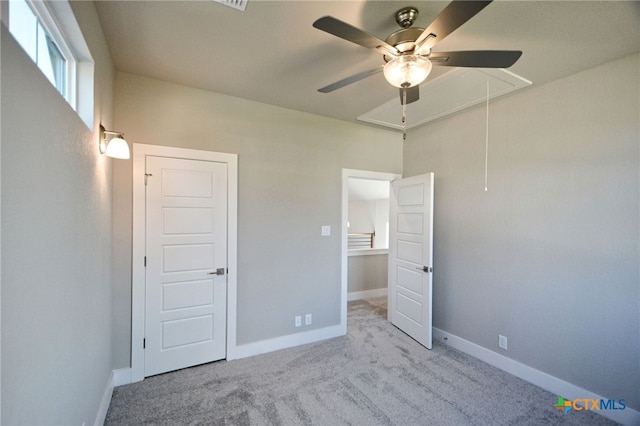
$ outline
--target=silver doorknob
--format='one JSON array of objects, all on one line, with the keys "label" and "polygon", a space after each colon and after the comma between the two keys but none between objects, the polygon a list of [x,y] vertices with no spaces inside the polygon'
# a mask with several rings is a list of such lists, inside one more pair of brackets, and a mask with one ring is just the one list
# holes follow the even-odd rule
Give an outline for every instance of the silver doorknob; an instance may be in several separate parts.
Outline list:
[{"label": "silver doorknob", "polygon": [[225,268],[217,268],[217,270],[213,272],[210,272],[209,275],[224,275],[225,273]]}]

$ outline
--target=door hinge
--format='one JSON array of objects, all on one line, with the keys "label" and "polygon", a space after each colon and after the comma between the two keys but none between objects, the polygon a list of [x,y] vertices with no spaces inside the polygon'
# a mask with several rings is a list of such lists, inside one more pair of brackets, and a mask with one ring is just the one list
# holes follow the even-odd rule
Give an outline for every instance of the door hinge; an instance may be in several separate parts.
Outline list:
[{"label": "door hinge", "polygon": [[146,338],[143,338],[143,349],[146,349]]},{"label": "door hinge", "polygon": [[146,187],[148,181],[148,177],[153,176],[151,173],[145,173],[145,176],[144,183]]},{"label": "door hinge", "polygon": [[147,258],[148,257],[144,256],[144,267],[148,266],[147,265]]}]

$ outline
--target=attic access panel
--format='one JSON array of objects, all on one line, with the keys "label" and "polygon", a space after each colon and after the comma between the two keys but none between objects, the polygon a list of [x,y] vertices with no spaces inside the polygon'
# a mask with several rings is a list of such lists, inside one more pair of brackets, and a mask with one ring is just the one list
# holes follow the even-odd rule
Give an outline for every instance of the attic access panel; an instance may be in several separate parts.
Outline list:
[{"label": "attic access panel", "polygon": [[[493,99],[518,90],[531,85],[531,82],[505,69],[491,69],[457,68],[426,83],[420,85],[420,100],[407,105],[407,112],[406,129],[410,129],[424,124],[430,121],[455,113],[486,101],[487,91],[487,81],[489,85],[489,99]],[[357,120],[395,129],[402,130],[401,114],[402,108],[397,97],[358,117]]]}]

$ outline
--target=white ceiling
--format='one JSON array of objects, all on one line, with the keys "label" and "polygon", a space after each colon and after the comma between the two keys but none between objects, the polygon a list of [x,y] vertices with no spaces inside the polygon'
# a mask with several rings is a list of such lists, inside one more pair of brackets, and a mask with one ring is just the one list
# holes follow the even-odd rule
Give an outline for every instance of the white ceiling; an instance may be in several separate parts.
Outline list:
[{"label": "white ceiling", "polygon": [[[116,68],[122,71],[315,114],[350,121],[392,99],[398,99],[397,91],[379,74],[328,94],[318,93],[317,89],[345,77],[377,67],[383,63],[381,55],[313,28],[312,23],[321,16],[330,15],[360,28],[382,39],[399,28],[394,19],[395,11],[407,5],[416,6],[420,13],[415,26],[424,27],[449,3],[437,1],[334,1],[318,0],[295,1],[249,0],[244,12],[213,1],[109,1],[96,1],[98,12]],[[474,50],[523,50],[523,55],[510,71],[539,85],[640,51],[640,1],[516,1],[496,0],[468,22],[437,45],[433,51]],[[435,67],[429,80],[444,74],[446,67]]]},{"label": "white ceiling", "polygon": [[390,182],[388,181],[360,178],[353,178],[353,177],[348,180],[349,201],[366,201],[388,199],[390,192]]}]

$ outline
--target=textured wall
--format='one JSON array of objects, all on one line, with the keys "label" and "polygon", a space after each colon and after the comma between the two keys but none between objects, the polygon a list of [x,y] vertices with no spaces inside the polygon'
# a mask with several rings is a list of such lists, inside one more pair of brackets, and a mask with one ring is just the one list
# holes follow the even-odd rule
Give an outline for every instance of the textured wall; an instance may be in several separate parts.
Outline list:
[{"label": "textured wall", "polygon": [[[238,345],[295,333],[293,318],[303,312],[313,314],[313,329],[340,324],[341,168],[348,168],[397,173],[401,171],[402,157],[401,139],[396,133],[325,118],[123,73],[118,73],[116,80],[116,123],[131,142],[181,147],[239,154],[238,283]],[[116,335],[117,361],[119,366],[128,366],[130,321],[124,314],[130,310],[130,279],[125,272],[130,270],[129,254],[130,246],[130,165],[116,165],[114,232],[119,238],[114,261],[116,272],[114,310],[119,313]],[[332,225],[331,237],[320,237],[321,225]]]},{"label": "textured wall", "polygon": [[608,398],[626,399],[629,407],[640,409],[640,336],[639,223],[640,71],[638,54],[490,103],[489,191],[484,193],[485,108],[477,108],[435,122],[410,133],[404,151],[405,177],[435,171],[434,266],[434,326],[497,352],[497,334],[507,335],[510,349],[502,354]]},{"label": "textured wall", "polygon": [[[111,369],[111,160],[99,155],[97,147],[98,133],[87,127],[2,26],[1,74],[2,96],[2,323],[2,424],[93,424]],[[95,120],[109,123],[112,115],[113,68],[92,2],[76,2],[73,9],[95,61]]]},{"label": "textured wall", "polygon": [[348,256],[348,293],[387,288],[388,284],[388,254],[378,254],[374,255]]}]

